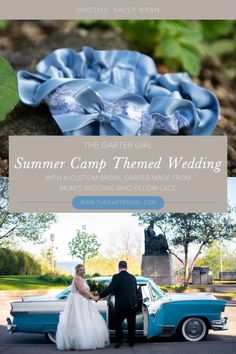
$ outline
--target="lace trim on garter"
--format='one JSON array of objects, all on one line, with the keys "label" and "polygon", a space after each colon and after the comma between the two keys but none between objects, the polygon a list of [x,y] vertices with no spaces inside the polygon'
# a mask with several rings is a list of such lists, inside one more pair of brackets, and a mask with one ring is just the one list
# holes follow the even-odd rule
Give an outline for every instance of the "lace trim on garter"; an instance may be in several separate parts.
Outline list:
[{"label": "lace trim on garter", "polygon": [[[159,113],[155,113],[149,114],[148,111],[140,111],[136,105],[126,100],[118,102],[114,104],[104,101],[103,102],[105,112],[118,115],[126,116],[141,122],[141,127],[136,135],[142,136],[143,135],[150,135],[157,130],[161,130],[174,135],[178,134],[180,129],[190,126],[190,122],[181,114],[177,112],[170,116],[166,116]],[[86,112],[78,103],[73,96],[74,92],[70,90],[64,91],[59,88],[50,93],[45,99],[45,102],[50,108],[52,114],[57,115],[67,114],[72,113],[85,114]]]}]

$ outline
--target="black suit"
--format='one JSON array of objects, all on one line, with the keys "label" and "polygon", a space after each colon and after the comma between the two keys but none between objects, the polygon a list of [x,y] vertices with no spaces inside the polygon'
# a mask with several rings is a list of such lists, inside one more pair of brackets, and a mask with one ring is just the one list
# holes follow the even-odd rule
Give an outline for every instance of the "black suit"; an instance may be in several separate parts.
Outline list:
[{"label": "black suit", "polygon": [[137,287],[136,278],[125,270],[123,270],[119,273],[114,275],[111,282],[107,288],[100,294],[100,297],[103,298],[110,294],[115,295],[115,321],[116,335],[116,339],[118,343],[123,341],[123,337],[122,322],[127,318],[128,328],[129,342],[134,344],[135,338],[135,321],[136,317],[137,295]]}]

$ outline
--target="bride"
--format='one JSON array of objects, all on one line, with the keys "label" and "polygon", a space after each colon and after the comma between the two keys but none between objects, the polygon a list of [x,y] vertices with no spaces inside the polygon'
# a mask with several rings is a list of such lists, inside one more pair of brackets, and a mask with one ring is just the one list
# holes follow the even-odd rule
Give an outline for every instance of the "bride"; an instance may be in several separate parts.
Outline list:
[{"label": "bride", "polygon": [[109,334],[107,326],[103,318],[98,311],[95,306],[90,300],[92,299],[97,301],[99,297],[96,297],[89,291],[90,289],[85,279],[85,269],[83,265],[79,264],[75,267],[75,274],[71,286],[71,293],[65,305],[64,311],[60,315],[59,322],[56,334],[56,344],[58,350],[68,350],[72,349],[79,350],[83,350],[103,348],[109,344]]}]

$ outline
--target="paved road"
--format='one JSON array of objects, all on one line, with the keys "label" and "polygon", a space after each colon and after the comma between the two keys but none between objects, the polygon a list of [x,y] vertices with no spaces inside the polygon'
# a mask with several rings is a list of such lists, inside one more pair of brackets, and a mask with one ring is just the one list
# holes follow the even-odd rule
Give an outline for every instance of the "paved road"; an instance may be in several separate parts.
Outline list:
[{"label": "paved road", "polygon": [[[201,354],[236,354],[236,341],[228,342],[220,342],[216,341],[212,342],[206,342],[192,343],[150,343],[138,343],[134,348],[130,348],[126,346],[119,349],[114,349],[112,346],[106,349],[93,351],[81,351],[78,353],[85,354],[143,354]],[[42,354],[42,352],[45,354],[59,354],[54,345],[10,345],[0,345],[0,354]]]},{"label": "paved road", "polygon": [[[125,346],[121,349],[114,349],[112,344],[108,349],[95,351],[98,354],[102,353],[109,354],[127,354],[125,353],[150,354],[154,353],[161,354],[191,354],[236,354],[236,301],[231,301],[226,308],[225,314],[229,319],[229,330],[222,332],[210,332],[206,341],[198,343],[181,342],[171,338],[160,338],[154,342],[150,343],[147,343],[143,340],[139,340],[135,348],[130,348]],[[5,319],[9,314],[9,300],[5,299],[0,299],[0,354],[42,354],[42,350],[45,353],[58,353],[58,352],[53,344],[48,344],[43,335],[15,333],[13,335],[9,335],[6,330]],[[89,354],[90,350],[84,353]]]}]

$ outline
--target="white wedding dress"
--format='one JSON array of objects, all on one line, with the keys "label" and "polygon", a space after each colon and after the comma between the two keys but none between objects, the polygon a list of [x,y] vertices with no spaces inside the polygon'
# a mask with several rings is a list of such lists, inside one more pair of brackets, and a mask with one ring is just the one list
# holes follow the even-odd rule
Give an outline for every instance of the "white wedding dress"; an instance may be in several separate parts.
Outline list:
[{"label": "white wedding dress", "polygon": [[[60,313],[59,323],[57,328],[56,337],[57,350],[68,350],[72,349],[79,350],[83,350],[103,348],[109,345],[109,333],[105,321],[96,308],[95,304],[80,294],[76,286],[74,276],[71,286],[71,293],[65,305],[64,311]],[[84,279],[84,283],[86,290],[90,289],[86,281]]]}]

